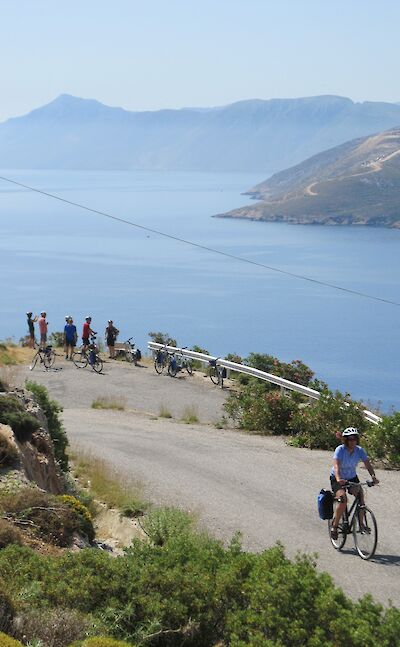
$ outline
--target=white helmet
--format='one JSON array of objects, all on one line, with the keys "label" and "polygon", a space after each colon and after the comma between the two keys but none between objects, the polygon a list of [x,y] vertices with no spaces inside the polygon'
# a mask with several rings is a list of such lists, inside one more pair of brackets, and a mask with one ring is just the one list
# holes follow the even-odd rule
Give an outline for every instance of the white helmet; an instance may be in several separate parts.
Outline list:
[{"label": "white helmet", "polygon": [[353,427],[349,427],[345,429],[342,434],[342,437],[355,436],[359,436],[359,432],[357,428]]}]

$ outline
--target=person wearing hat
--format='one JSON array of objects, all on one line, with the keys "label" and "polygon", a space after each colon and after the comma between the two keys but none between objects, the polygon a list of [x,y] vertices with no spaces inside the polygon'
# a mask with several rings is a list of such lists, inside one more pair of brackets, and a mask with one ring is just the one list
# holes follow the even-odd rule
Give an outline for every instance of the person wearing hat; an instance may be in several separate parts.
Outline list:
[{"label": "person wearing hat", "polygon": [[32,312],[28,312],[26,313],[27,317],[28,331],[29,336],[28,345],[31,349],[35,347],[35,338],[34,323],[36,323],[39,317],[35,316],[32,320]]},{"label": "person wearing hat", "polygon": [[40,335],[40,347],[42,348],[46,346],[47,342],[48,323],[46,320],[46,312],[42,310],[40,318],[38,319],[38,323]]},{"label": "person wearing hat", "polygon": [[89,345],[91,336],[95,336],[97,334],[96,332],[92,330],[91,325],[92,318],[89,316],[87,316],[83,325],[82,337],[82,341],[84,349],[85,351]]},{"label": "person wearing hat", "polygon": [[109,351],[109,358],[114,359],[116,358],[115,349],[115,342],[118,335],[119,331],[113,324],[113,320],[108,320],[108,324],[105,331],[106,343],[108,347]]}]

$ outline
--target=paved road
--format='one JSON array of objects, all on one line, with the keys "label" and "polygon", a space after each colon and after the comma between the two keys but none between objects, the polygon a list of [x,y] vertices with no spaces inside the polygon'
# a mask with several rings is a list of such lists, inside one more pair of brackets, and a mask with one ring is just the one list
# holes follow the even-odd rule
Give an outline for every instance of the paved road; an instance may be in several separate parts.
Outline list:
[{"label": "paved road", "polygon": [[[372,562],[364,562],[355,554],[351,536],[345,550],[339,555],[330,545],[325,522],[319,520],[316,510],[316,495],[321,486],[328,486],[329,453],[288,448],[281,439],[252,436],[229,430],[219,430],[208,424],[187,425],[176,420],[154,419],[162,402],[179,417],[185,407],[197,402],[200,420],[213,421],[221,416],[224,393],[201,378],[187,378],[179,380],[156,376],[152,370],[115,365],[109,366],[109,375],[104,377],[66,365],[62,371],[51,373],[35,372],[34,378],[48,386],[50,391],[63,405],[65,426],[72,442],[76,442],[115,465],[119,471],[142,481],[149,497],[155,502],[178,505],[197,512],[201,523],[217,536],[227,541],[237,529],[242,530],[245,548],[259,551],[281,539],[291,557],[299,550],[318,553],[318,565],[331,573],[337,583],[349,594],[356,598],[371,591],[375,598],[385,603],[390,599],[400,607],[400,529],[398,497],[400,474],[395,472],[377,472],[383,484],[367,493],[369,503],[377,515],[380,534],[377,555]],[[120,412],[92,410],[88,407],[95,395],[107,394],[124,395],[131,410]],[[361,479],[365,477],[365,471],[360,470]]]}]

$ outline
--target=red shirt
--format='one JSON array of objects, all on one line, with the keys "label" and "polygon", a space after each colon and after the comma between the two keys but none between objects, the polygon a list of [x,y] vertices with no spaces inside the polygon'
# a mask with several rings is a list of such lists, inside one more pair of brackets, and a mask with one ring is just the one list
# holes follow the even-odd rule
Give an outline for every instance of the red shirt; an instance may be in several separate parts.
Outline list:
[{"label": "red shirt", "polygon": [[83,325],[82,339],[89,339],[90,333],[90,324],[86,322]]},{"label": "red shirt", "polygon": [[48,326],[45,318],[44,317],[40,317],[38,321],[39,329],[41,334],[46,334],[48,329]]}]

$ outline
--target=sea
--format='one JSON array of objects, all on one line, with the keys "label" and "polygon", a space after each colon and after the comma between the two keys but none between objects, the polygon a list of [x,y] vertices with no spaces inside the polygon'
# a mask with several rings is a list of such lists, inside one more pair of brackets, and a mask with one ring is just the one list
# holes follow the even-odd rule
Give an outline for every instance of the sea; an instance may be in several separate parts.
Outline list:
[{"label": "sea", "polygon": [[[274,268],[400,303],[400,231],[381,228],[305,226],[216,218],[211,216],[252,202],[243,192],[266,178],[265,174],[140,171],[38,171],[2,170],[1,175],[118,218],[112,219],[19,187],[0,180],[0,257],[1,295],[0,338],[18,340],[27,333],[25,312],[46,310],[50,332],[63,330],[65,315],[72,315],[79,331],[86,315],[92,316],[93,327],[102,335],[110,318],[120,331],[119,341],[132,336],[138,347],[146,351],[149,331],[167,332],[183,346],[197,345],[220,357],[233,352],[245,357],[251,352],[268,353],[287,361],[302,359],[330,386],[385,412],[400,408],[399,361],[400,307],[358,296],[241,261],[175,240],[179,238]],[[172,236],[167,238],[154,231]]]}]

